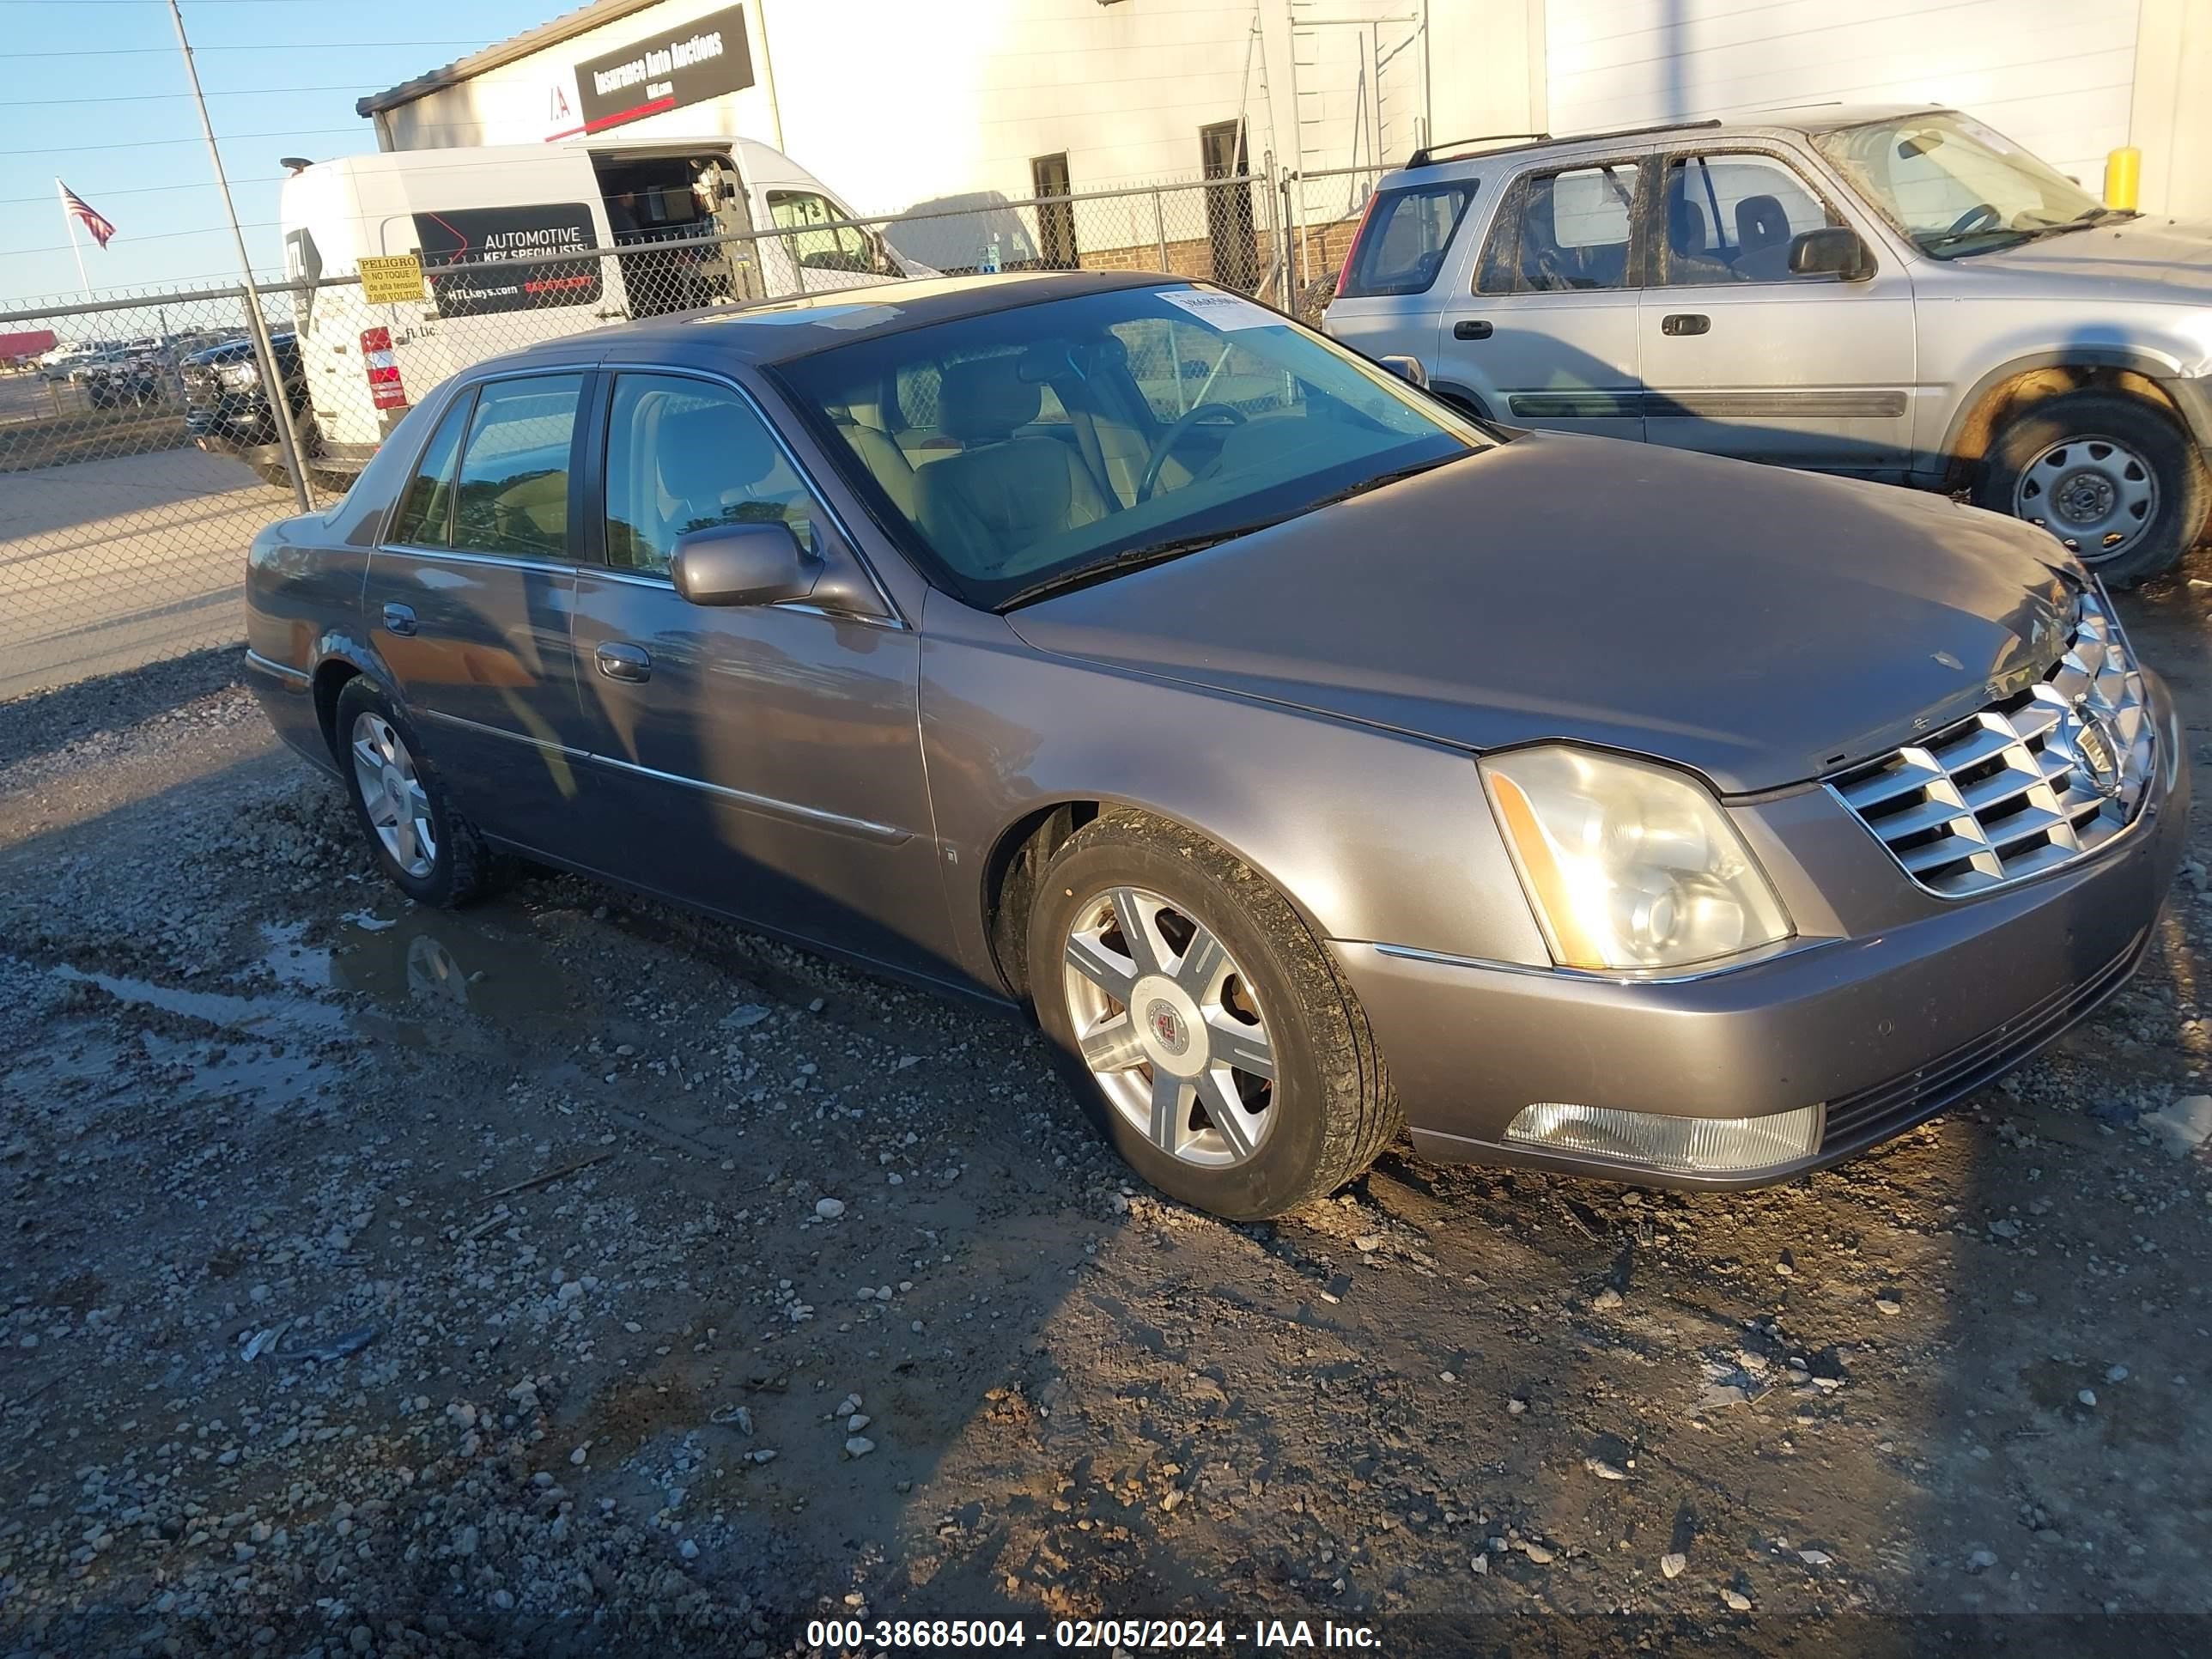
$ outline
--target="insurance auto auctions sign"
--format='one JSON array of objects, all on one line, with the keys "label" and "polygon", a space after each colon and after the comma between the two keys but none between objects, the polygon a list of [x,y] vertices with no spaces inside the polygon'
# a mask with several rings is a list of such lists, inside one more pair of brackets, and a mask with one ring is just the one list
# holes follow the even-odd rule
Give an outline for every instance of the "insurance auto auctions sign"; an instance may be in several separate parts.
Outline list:
[{"label": "insurance auto auctions sign", "polygon": [[649,39],[578,64],[576,72],[584,132],[594,132],[751,87],[754,83],[742,6],[734,6],[665,30]]},{"label": "insurance auto auctions sign", "polygon": [[429,274],[431,290],[441,315],[451,317],[589,303],[601,299],[602,284],[598,255],[574,260],[548,259],[546,256],[594,248],[596,239],[591,209],[586,203],[527,206],[458,210],[413,215],[423,265],[457,267]]}]

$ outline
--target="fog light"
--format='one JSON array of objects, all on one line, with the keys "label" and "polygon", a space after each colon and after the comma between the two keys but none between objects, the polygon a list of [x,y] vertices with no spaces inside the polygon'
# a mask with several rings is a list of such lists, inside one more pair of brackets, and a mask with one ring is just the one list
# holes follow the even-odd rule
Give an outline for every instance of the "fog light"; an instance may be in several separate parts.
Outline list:
[{"label": "fog light", "polygon": [[1681,1174],[1732,1174],[1750,1172],[1802,1159],[1817,1150],[1823,1109],[1818,1104],[1766,1116],[1719,1119],[1687,1118],[1548,1102],[1531,1104],[1519,1113],[1505,1132],[1507,1139],[1559,1152]]}]

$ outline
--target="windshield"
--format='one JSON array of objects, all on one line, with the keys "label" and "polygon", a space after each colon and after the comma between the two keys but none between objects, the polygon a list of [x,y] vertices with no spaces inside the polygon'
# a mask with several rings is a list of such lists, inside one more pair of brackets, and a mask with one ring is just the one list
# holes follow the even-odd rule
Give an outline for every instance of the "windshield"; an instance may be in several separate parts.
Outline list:
[{"label": "windshield", "polygon": [[838,462],[951,591],[975,605],[998,609],[1245,533],[1488,446],[1483,432],[1395,377],[1249,300],[1211,289],[1135,288],[1038,304],[874,337],[784,363],[778,373],[800,406],[835,439]]},{"label": "windshield", "polygon": [[1954,258],[2013,245],[2035,236],[2084,227],[2116,216],[2076,184],[1984,125],[1954,112],[1933,112],[1819,134],[1814,142],[1899,231],[1932,258]]}]

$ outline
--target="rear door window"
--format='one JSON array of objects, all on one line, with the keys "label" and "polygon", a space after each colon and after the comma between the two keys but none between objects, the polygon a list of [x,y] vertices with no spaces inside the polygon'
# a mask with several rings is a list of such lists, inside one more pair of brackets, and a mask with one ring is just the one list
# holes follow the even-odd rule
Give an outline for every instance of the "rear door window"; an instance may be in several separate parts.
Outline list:
[{"label": "rear door window", "polygon": [[387,539],[392,543],[428,548],[444,548],[450,545],[453,489],[463,434],[475,400],[471,393],[465,392],[457,398],[433,436],[403,497]]},{"label": "rear door window", "polygon": [[1377,192],[1338,288],[1338,297],[1407,295],[1425,292],[1434,283],[1456,229],[1476,191],[1477,180],[1465,179],[1402,187]]},{"label": "rear door window", "polygon": [[486,384],[479,392],[459,470],[453,544],[456,550],[526,557],[567,557],[569,550],[568,517],[570,463],[576,416],[585,377],[580,374],[529,376]]},{"label": "rear door window", "polygon": [[1518,181],[1492,229],[1480,266],[1477,291],[1486,295],[1631,289],[1642,287],[1638,204],[1643,168],[1638,161],[1622,160],[1531,175]]}]

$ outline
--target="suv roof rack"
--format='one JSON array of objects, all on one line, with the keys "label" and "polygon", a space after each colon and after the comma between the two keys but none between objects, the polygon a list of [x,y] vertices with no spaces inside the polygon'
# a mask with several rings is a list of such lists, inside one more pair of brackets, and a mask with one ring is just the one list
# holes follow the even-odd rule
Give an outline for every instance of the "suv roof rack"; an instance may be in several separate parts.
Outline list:
[{"label": "suv roof rack", "polygon": [[1547,142],[1553,137],[1547,131],[1502,133],[1479,136],[1417,147],[1405,164],[1408,167],[1425,167],[1441,158],[1437,153],[1444,150],[1462,150],[1472,146],[1503,143],[1510,141]]},{"label": "suv roof rack", "polygon": [[1674,121],[1631,128],[1555,136],[1547,132],[1502,134],[1455,141],[1416,149],[1405,164],[1408,168],[1423,167],[1441,161],[1464,157],[1440,155],[1436,152],[1444,149],[1462,151],[1468,146],[1519,140],[1511,148],[1525,148],[1535,143],[1598,142],[1666,132],[1717,128],[1725,125],[1718,117],[1701,119]]}]

